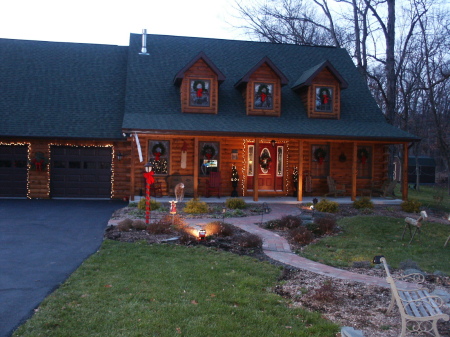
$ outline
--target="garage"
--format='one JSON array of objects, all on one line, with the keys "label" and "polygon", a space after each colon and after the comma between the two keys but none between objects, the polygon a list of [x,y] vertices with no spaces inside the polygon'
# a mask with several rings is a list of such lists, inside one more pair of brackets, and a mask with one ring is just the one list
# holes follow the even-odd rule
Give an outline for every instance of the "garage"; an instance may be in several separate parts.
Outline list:
[{"label": "garage", "polygon": [[50,189],[52,198],[111,198],[111,179],[112,171],[111,167],[112,159],[112,151],[111,147],[88,147],[66,146],[51,146],[51,168]]},{"label": "garage", "polygon": [[28,145],[0,145],[0,197],[27,197],[27,159]]}]

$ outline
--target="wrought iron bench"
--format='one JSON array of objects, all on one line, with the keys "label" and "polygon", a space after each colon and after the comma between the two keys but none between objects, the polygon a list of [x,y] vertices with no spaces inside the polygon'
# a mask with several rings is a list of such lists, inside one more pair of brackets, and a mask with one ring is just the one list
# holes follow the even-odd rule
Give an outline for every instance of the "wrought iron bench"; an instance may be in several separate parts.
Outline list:
[{"label": "wrought iron bench", "polygon": [[[449,321],[449,315],[443,313],[440,309],[444,306],[444,302],[440,297],[436,296],[430,295],[426,289],[416,287],[409,289],[404,289],[398,288],[396,283],[390,273],[386,260],[383,256],[376,256],[372,262],[379,264],[382,262],[387,275],[386,279],[389,284],[391,289],[391,301],[386,313],[389,314],[396,303],[401,316],[402,327],[400,337],[405,336],[408,324],[413,332],[426,333],[432,336],[440,337],[437,327],[437,322],[441,319],[445,321]],[[405,280],[412,280],[416,282],[424,282],[424,276],[419,274],[406,275]]]}]

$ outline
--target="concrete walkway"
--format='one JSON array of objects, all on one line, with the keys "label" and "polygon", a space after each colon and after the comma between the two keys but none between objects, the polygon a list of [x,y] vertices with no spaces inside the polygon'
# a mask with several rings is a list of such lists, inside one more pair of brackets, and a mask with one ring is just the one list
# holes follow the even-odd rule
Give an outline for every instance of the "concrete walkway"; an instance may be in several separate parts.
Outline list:
[{"label": "concrete walkway", "polygon": [[[272,231],[264,229],[257,225],[259,223],[280,218],[285,215],[300,215],[302,210],[290,204],[270,204],[271,212],[268,214],[238,218],[227,218],[226,222],[234,225],[246,231],[257,235],[262,238],[264,253],[269,257],[284,264],[330,277],[360,282],[370,285],[389,287],[388,283],[382,278],[361,274],[354,273],[329,266],[303,258],[295,254],[291,251],[289,243],[282,237]],[[188,224],[201,226],[215,219],[184,219]]]}]

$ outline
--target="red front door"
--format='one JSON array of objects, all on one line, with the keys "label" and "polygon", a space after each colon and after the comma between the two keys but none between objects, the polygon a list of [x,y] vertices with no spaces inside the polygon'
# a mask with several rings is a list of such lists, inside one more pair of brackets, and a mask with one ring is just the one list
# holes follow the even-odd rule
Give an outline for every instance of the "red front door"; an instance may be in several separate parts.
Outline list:
[{"label": "red front door", "polygon": [[[270,144],[261,143],[259,147],[259,153],[254,153],[253,158],[249,158],[249,162],[254,163],[254,167],[247,171],[250,173],[247,178],[248,183],[246,187],[250,190],[254,190],[254,174],[257,169],[258,171],[258,191],[283,191],[283,146],[273,146]],[[249,149],[249,153],[253,153],[253,150]],[[251,147],[254,147],[252,143]]]}]

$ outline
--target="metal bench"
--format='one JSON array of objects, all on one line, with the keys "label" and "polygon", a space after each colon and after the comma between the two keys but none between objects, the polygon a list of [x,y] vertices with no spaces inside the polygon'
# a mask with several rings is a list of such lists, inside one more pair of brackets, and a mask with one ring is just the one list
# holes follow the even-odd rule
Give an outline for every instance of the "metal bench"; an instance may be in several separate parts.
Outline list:
[{"label": "metal bench", "polygon": [[[383,256],[376,256],[373,262],[377,264],[383,263],[387,276],[386,279],[390,286],[391,290],[391,301],[386,313],[389,314],[396,303],[401,316],[402,327],[400,337],[405,336],[408,325],[411,331],[419,333],[426,333],[432,336],[440,337],[437,327],[437,322],[441,319],[445,321],[449,321],[449,315],[443,313],[440,308],[444,306],[444,302],[440,297],[436,296],[430,295],[426,289],[416,287],[409,289],[404,289],[398,288],[396,283],[390,273],[386,260]],[[422,274],[412,274],[411,278],[416,281],[425,280]],[[408,274],[405,279],[410,278]]]}]

